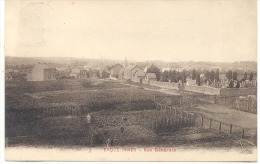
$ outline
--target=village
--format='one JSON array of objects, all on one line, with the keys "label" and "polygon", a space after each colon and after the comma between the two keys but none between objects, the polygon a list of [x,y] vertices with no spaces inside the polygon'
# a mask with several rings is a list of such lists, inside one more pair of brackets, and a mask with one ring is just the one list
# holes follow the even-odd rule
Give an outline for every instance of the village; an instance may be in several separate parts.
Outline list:
[{"label": "village", "polygon": [[182,67],[178,64],[161,63],[157,65],[152,62],[127,62],[126,58],[125,61],[119,63],[107,64],[102,61],[95,62],[88,66],[87,62],[77,62],[61,66],[54,63],[40,62],[33,64],[22,64],[19,66],[10,64],[6,66],[5,76],[6,80],[21,81],[42,81],[68,79],[85,79],[93,77],[104,78],[108,78],[118,80],[130,81],[147,84],[150,84],[150,81],[155,81],[175,83],[180,83],[188,85],[207,86],[217,88],[243,88],[256,87],[256,81],[257,77],[256,66],[255,64],[249,68],[244,69],[240,67],[238,68],[234,67],[221,69],[221,66],[215,67]]},{"label": "village", "polygon": [[6,146],[25,145],[48,145],[73,146],[77,145],[94,147],[103,146],[108,147],[128,145],[167,146],[200,146],[211,147],[211,146],[236,148],[242,146],[236,141],[243,142],[243,147],[256,147],[257,91],[256,70],[250,69],[243,71],[239,69],[225,69],[220,66],[206,68],[183,68],[178,65],[162,64],[147,62],[130,62],[126,60],[109,64],[98,60],[90,65],[78,62],[74,62],[70,64],[60,64],[48,62],[40,62],[19,66],[10,64],[6,66]]}]

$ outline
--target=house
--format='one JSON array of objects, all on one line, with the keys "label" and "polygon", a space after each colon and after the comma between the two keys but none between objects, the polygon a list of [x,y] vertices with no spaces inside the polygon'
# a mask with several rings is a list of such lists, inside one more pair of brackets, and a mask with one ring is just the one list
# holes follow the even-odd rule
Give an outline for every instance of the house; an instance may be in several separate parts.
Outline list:
[{"label": "house", "polygon": [[145,76],[145,72],[142,70],[136,70],[138,71],[134,72],[133,77],[138,78],[144,78]]},{"label": "house", "polygon": [[56,75],[57,69],[55,68],[50,64],[42,63],[38,63],[40,64],[35,65],[31,71],[31,73],[28,73],[27,76],[27,80],[30,81],[41,81],[56,80]]},{"label": "house", "polygon": [[167,64],[165,65],[161,68],[161,70],[162,72],[167,71],[174,71],[174,70],[178,72],[179,72],[183,71],[183,68],[178,65],[173,65]]},{"label": "house", "polygon": [[124,69],[122,73],[123,73],[123,79],[127,80],[132,79],[133,75],[137,72],[139,71],[143,71],[143,69],[142,69],[136,65],[130,64],[132,65],[129,65],[126,67]]},{"label": "house", "polygon": [[147,73],[145,76],[145,80],[149,81],[147,82],[152,81],[156,81],[157,80],[156,75],[155,73]]},{"label": "house", "polygon": [[72,67],[70,74],[71,77],[74,77],[78,79],[84,79],[89,77],[89,73],[88,70],[87,70],[82,66],[77,66],[73,68]]},{"label": "house", "polygon": [[132,64],[130,64],[128,65],[123,69],[122,73],[122,77],[123,79],[128,80],[132,78],[132,74],[131,70],[136,66]]},{"label": "house", "polygon": [[110,69],[110,77],[119,78],[119,74],[121,69],[122,69],[122,65],[118,64],[113,65]]},{"label": "house", "polygon": [[136,65],[144,71],[146,72],[147,70],[147,68],[151,66],[149,63],[150,62],[137,62]]},{"label": "house", "polygon": [[134,72],[132,79],[132,81],[133,81],[137,82],[142,83],[142,79],[143,80],[145,76],[145,72],[142,70],[136,70],[138,71]]}]

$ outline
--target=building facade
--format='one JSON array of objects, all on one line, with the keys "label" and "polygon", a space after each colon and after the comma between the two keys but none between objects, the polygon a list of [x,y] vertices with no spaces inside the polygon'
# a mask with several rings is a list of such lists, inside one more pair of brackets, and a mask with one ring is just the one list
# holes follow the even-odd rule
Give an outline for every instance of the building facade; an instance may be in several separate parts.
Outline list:
[{"label": "building facade", "polygon": [[56,75],[55,77],[57,70],[57,69],[48,64],[38,64],[34,66],[31,72],[27,74],[27,81],[41,81],[56,80]]}]

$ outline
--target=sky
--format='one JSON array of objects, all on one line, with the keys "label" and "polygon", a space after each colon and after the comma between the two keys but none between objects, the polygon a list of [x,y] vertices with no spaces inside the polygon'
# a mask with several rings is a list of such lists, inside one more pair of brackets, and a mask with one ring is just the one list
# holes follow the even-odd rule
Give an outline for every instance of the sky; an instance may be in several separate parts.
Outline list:
[{"label": "sky", "polygon": [[170,62],[187,61],[197,61],[226,62],[249,60],[257,61],[257,9],[256,0],[154,0],[147,1],[145,0],[110,0],[106,1],[100,0],[45,0],[41,1],[35,0],[7,0],[5,10],[5,56],[33,57],[64,57],[97,58],[123,60],[126,58],[129,60],[144,61],[149,60],[161,60]]}]

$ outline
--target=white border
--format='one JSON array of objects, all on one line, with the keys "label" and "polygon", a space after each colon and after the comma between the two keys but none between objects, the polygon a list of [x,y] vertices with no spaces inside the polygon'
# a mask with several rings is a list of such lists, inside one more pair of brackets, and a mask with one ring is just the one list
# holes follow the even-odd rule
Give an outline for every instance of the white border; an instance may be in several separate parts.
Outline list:
[{"label": "white border", "polygon": [[4,89],[4,8],[5,2],[4,0],[0,0],[0,136],[1,134],[0,139],[0,163],[5,163],[4,158],[4,136],[5,134],[4,113],[5,108],[4,107],[5,102]]},{"label": "white border", "polygon": [[[4,144],[5,124],[4,117],[5,119],[4,110],[5,97],[4,94],[4,48],[4,10],[5,2],[4,0],[0,0],[0,163],[8,163],[5,161],[4,160]],[[260,5],[259,0],[257,0],[258,4],[257,3],[258,11],[258,28],[257,26],[258,31],[257,35],[258,41],[260,40],[260,36],[259,29],[260,24],[259,21],[260,13],[259,8],[260,10]],[[258,58],[257,59],[258,64],[257,65],[259,71],[260,69],[259,62],[260,64],[259,55],[259,49],[260,51],[259,45],[259,41],[257,44],[257,54]],[[260,78],[258,73],[257,79],[259,83]],[[257,102],[258,109],[259,111],[259,106],[260,104],[258,100]],[[259,145],[258,147],[258,158],[260,153],[259,150]],[[259,87],[258,89],[258,99],[259,101]],[[258,120],[258,132],[259,132],[259,122]],[[187,163],[194,163],[196,162],[184,162]],[[259,133],[258,134],[258,142],[260,137],[259,138]],[[52,162],[55,163],[62,163],[60,162]],[[72,162],[65,162],[68,163],[74,163]],[[216,163],[222,163],[220,162],[213,162]],[[9,163],[13,163],[14,162],[7,162]],[[18,162],[21,163],[26,163],[24,162]],[[49,162],[43,162],[46,163],[51,163]],[[94,162],[97,163],[102,163],[100,162]],[[259,120],[259,115],[258,114],[258,118]],[[37,163],[35,162],[30,162],[33,163]],[[207,163],[211,163],[209,162],[204,162]],[[131,163],[133,162],[129,162],[127,163]],[[237,163],[241,163],[243,162],[239,162]],[[136,163],[141,163],[139,162],[138,162]],[[167,162],[165,163],[170,163],[168,162]],[[184,163],[182,162],[181,162],[179,163]],[[198,162],[195,163],[199,163],[200,162]],[[230,163],[235,163],[233,162],[232,162]]]}]

